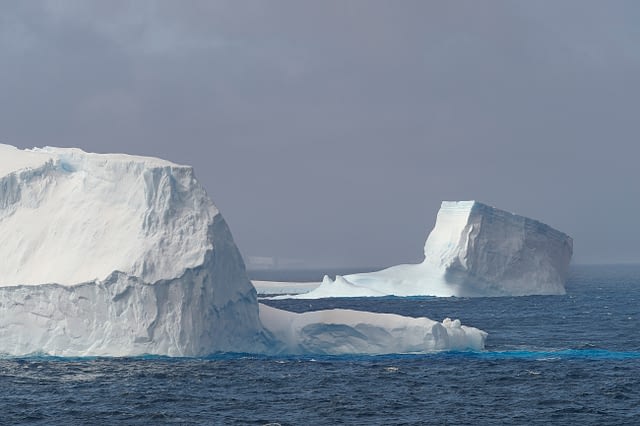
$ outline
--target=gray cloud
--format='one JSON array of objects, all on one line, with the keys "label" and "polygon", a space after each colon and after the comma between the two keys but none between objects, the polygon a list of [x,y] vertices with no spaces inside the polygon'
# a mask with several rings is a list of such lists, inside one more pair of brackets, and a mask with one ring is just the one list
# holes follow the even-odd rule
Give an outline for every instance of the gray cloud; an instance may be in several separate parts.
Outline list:
[{"label": "gray cloud", "polygon": [[574,236],[577,262],[639,261],[634,225],[640,201],[637,185],[637,106],[640,95],[639,6],[637,2],[541,1],[432,2],[422,1],[272,1],[268,2],[170,1],[0,2],[0,141],[20,146],[63,145],[101,152],[118,151],[162,157],[195,166],[198,175],[226,217],[244,254],[302,258],[310,264],[390,264],[417,260],[441,200],[475,198],[546,222]]}]

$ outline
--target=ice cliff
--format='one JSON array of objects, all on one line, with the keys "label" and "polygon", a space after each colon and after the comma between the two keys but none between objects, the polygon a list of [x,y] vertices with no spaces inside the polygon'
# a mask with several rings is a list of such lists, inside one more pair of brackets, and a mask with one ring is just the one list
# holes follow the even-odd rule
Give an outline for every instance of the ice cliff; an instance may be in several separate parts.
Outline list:
[{"label": "ice cliff", "polygon": [[243,261],[224,220],[196,178],[192,168],[153,158],[115,154],[94,154],[67,148],[47,148],[23,150],[0,144],[0,355],[23,355],[37,353],[65,356],[105,355],[114,356],[149,354],[180,356],[198,356],[220,351],[264,353],[316,352],[323,353],[381,353],[437,350],[455,348],[483,349],[485,333],[472,327],[465,330],[455,321],[434,322],[430,320],[396,317],[387,326],[379,315],[354,311],[296,314],[258,305],[256,292],[247,277]]},{"label": "ice cliff", "polygon": [[10,354],[44,353],[58,355],[121,355],[140,354],[191,355],[230,350],[241,351],[264,349],[267,340],[259,319],[255,291],[246,276],[243,262],[224,220],[194,176],[192,168],[156,159],[136,156],[90,154],[77,149],[46,148],[23,151],[0,144],[0,334],[0,352]]},{"label": "ice cliff", "polygon": [[424,249],[425,260],[421,264],[399,265],[381,271],[340,276],[333,280],[326,277],[321,285],[308,293],[290,297],[305,298],[376,296],[392,295],[401,296],[414,296],[418,295],[471,297],[476,296],[508,296],[565,294],[564,286],[573,249],[572,239],[567,235],[535,220],[514,214],[474,201],[449,202],[444,201],[438,213],[436,223],[426,242]]}]

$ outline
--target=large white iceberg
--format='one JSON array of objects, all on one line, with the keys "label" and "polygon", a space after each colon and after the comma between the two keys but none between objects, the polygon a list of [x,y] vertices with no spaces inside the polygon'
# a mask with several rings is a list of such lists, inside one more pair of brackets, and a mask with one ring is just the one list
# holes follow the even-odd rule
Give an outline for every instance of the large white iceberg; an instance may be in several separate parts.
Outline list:
[{"label": "large white iceberg", "polygon": [[[428,351],[455,348],[483,349],[485,333],[472,327],[465,330],[455,322],[434,323],[426,319],[396,319],[391,323],[416,323],[404,332],[384,326],[378,314],[362,313],[301,315],[266,307],[258,307],[256,292],[247,277],[243,261],[223,218],[194,176],[192,168],[153,158],[113,154],[90,154],[77,149],[51,148],[24,150],[0,144],[0,336],[0,354],[19,355],[38,353],[65,356],[154,354],[176,356],[198,356],[220,351],[274,353],[317,351],[324,353],[367,353]],[[296,339],[310,340],[310,334],[325,339],[337,328],[358,330],[358,333],[343,333],[333,349],[318,344],[296,343]],[[395,336],[391,339],[380,339],[385,332]]]},{"label": "large white iceberg", "polygon": [[192,168],[152,158],[118,155],[90,154],[77,149],[46,148],[22,151],[10,146],[0,145],[0,339],[0,352],[15,355],[39,352],[57,355],[128,355],[135,354],[194,355],[222,351],[253,351],[267,349],[268,337],[260,322],[255,291],[246,276],[243,261],[224,220],[194,176]]},{"label": "large white iceberg", "polygon": [[566,293],[564,286],[574,246],[571,237],[538,221],[514,214],[474,201],[448,202],[444,201],[438,213],[436,223],[426,242],[424,249],[425,260],[419,264],[398,265],[380,271],[339,276],[333,281],[326,275],[321,285],[307,293],[289,296],[277,296],[307,299],[331,297],[358,297],[391,295],[400,296],[419,296],[423,295],[449,297],[549,295]]}]

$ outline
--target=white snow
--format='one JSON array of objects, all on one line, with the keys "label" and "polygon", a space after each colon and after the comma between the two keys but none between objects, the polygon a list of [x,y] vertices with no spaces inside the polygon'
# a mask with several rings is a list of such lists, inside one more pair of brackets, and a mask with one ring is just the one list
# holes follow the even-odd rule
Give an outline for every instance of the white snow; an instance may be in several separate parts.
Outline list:
[{"label": "white snow", "polygon": [[348,275],[332,280],[326,277],[322,284],[308,293],[279,297],[310,299],[329,297],[364,297],[377,295],[463,297],[486,296],[513,296],[543,294],[565,294],[564,286],[572,253],[573,242],[570,237],[540,222],[500,210],[475,201],[449,202],[444,201],[438,214],[436,224],[426,242],[424,250],[425,259],[421,264],[399,265],[381,271]]},{"label": "white snow", "polygon": [[[446,319],[441,325],[425,318],[415,319],[393,315],[351,311],[320,311],[301,315],[257,305],[256,292],[247,277],[243,261],[224,220],[190,168],[158,159],[117,154],[90,154],[77,149],[51,148],[24,150],[0,144],[0,353],[15,356],[37,353],[65,356],[125,356],[145,354],[196,356],[221,351],[264,353],[364,353],[419,352],[453,349],[483,349],[485,333]],[[350,282],[338,280],[338,284],[351,289]]]}]

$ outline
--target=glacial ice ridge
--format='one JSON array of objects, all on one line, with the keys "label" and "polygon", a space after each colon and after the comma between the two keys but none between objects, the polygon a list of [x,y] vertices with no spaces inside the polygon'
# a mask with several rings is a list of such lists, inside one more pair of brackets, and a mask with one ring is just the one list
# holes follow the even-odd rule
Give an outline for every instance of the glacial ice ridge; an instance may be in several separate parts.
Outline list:
[{"label": "glacial ice ridge", "polygon": [[427,238],[424,249],[425,260],[419,264],[398,265],[380,271],[339,276],[333,280],[326,275],[321,284],[307,293],[278,296],[274,298],[288,298],[311,299],[331,297],[405,296],[476,297],[503,296],[544,295],[565,294],[564,287],[573,250],[573,242],[571,237],[541,222],[511,213],[474,201],[443,201],[438,213],[435,226]]},{"label": "glacial ice ridge", "polygon": [[192,168],[153,158],[118,154],[94,154],[71,148],[38,148],[23,150],[0,144],[0,331],[0,355],[21,356],[35,353],[62,356],[128,356],[148,354],[176,356],[197,356],[220,352],[277,353],[389,353],[422,352],[452,349],[483,349],[486,332],[449,320],[438,323],[422,317],[418,319],[353,311],[320,311],[315,313],[297,314],[259,305],[254,287],[247,278],[244,263],[226,222],[195,176]]}]

